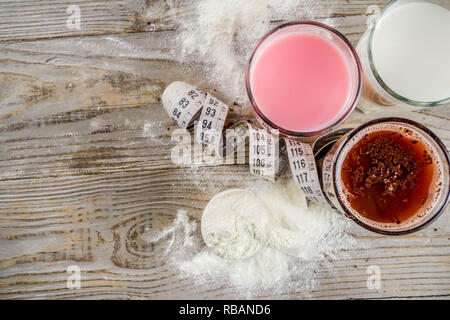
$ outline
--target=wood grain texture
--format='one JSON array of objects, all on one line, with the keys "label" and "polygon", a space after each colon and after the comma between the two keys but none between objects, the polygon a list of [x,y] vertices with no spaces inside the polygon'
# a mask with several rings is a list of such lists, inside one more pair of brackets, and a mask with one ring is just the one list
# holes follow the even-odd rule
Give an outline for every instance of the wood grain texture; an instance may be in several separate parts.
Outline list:
[{"label": "wood grain texture", "polygon": [[[123,298],[150,299],[183,298],[202,299],[247,298],[241,290],[231,287],[212,285],[197,285],[190,279],[181,278],[164,253],[168,242],[148,243],[144,234],[149,230],[160,230],[171,223],[179,209],[187,209],[198,221],[205,204],[216,192],[258,181],[257,177],[251,176],[246,165],[195,167],[181,167],[171,163],[171,134],[176,127],[164,112],[159,101],[163,90],[170,81],[179,80],[202,84],[204,90],[212,90],[202,77],[202,66],[185,66],[177,58],[177,19],[190,17],[192,9],[188,0],[185,7],[169,9],[164,1],[72,1],[80,5],[84,21],[80,33],[65,28],[67,2],[59,1],[18,1],[2,1],[0,5],[0,71],[0,299],[39,298]],[[269,291],[260,292],[256,298],[387,298],[450,298],[450,214],[448,209],[435,224],[413,235],[391,238],[369,233],[355,224],[350,232],[358,239],[358,246],[344,258],[333,262],[333,273],[324,265],[316,270],[319,285],[313,292],[304,292],[300,286],[287,289],[275,296]],[[367,5],[383,4],[387,1],[342,1],[331,15],[316,18],[331,19],[355,45],[365,27]],[[387,110],[383,115],[397,115],[420,121],[440,136],[446,146],[450,148],[450,107],[441,107],[407,112]],[[74,263],[82,269],[82,287],[78,290],[66,289],[66,268]],[[382,289],[368,290],[366,268],[370,265],[379,265],[382,271]],[[355,125],[379,116],[355,111],[345,123]],[[234,106],[231,120],[251,118],[247,107]],[[318,1],[318,7],[326,8],[330,1]],[[22,19],[13,18],[12,13],[17,13]],[[292,280],[300,284],[304,279],[299,278]],[[301,10],[292,16],[303,15]]]},{"label": "wood grain texture", "polygon": [[[195,2],[188,0],[175,2],[160,0],[117,0],[113,1],[103,0],[77,0],[73,1],[49,0],[5,0],[0,3],[0,41],[30,40],[123,33],[176,30],[179,24],[178,19],[191,19],[195,14],[193,7]],[[311,18],[311,6],[314,11],[314,19],[318,20],[333,17],[339,17],[363,15],[367,13],[368,3],[382,5],[388,1],[384,0],[376,1],[360,0],[321,0],[313,2],[301,2],[289,20]],[[71,4],[80,7],[82,26],[79,31],[67,28],[67,22],[70,15],[66,10]]]}]

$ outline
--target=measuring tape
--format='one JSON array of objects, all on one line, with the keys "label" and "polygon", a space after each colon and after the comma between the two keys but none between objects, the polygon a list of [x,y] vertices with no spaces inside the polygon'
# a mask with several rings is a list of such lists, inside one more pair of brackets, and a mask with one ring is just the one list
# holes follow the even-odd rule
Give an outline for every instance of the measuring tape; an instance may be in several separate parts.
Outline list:
[{"label": "measuring tape", "polygon": [[228,105],[222,102],[208,93],[207,93],[198,123],[196,141],[206,146],[211,151],[218,153],[222,137],[222,133],[228,111]]},{"label": "measuring tape", "polygon": [[288,163],[295,181],[310,200],[323,205],[329,204],[322,190],[312,148],[309,144],[288,138],[279,139],[279,137],[246,121],[241,121],[230,127],[233,131],[233,136],[223,133],[229,106],[208,93],[204,93],[196,87],[184,82],[176,81],[169,85],[165,90],[162,96],[162,103],[169,116],[182,128],[189,128],[197,122],[195,137],[196,142],[205,146],[209,151],[214,152],[222,157],[229,154],[245,148],[246,137],[249,137],[249,165],[251,173],[273,181],[281,175]]},{"label": "measuring tape", "polygon": [[274,180],[279,159],[278,152],[278,146],[275,141],[275,138],[272,134],[265,130],[248,123],[249,137],[249,144],[250,148],[249,153],[250,170],[253,174],[265,177],[270,180]]},{"label": "measuring tape", "polygon": [[322,205],[327,205],[328,203],[322,190],[317,169],[313,151],[310,145],[293,139],[284,138],[286,145],[290,168],[295,181],[301,189],[310,200]]},{"label": "measuring tape", "polygon": [[182,128],[189,128],[193,123],[194,118],[196,118],[200,110],[202,109],[205,98],[205,94],[198,89],[184,82],[177,81],[170,84],[163,93],[161,98],[163,106],[170,117]]}]

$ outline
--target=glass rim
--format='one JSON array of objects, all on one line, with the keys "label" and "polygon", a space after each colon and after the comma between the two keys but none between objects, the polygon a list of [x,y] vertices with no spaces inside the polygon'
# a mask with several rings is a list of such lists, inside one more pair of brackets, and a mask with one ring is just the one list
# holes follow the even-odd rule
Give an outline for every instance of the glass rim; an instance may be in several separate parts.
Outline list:
[{"label": "glass rim", "polygon": [[[419,101],[407,98],[399,94],[388,86],[381,77],[376,68],[372,52],[372,44],[375,31],[378,24],[384,15],[386,11],[390,9],[393,5],[399,1],[405,1],[403,0],[390,0],[381,10],[370,26],[370,30],[367,48],[367,53],[368,57],[369,65],[374,76],[379,85],[389,94],[393,97],[401,102],[411,105],[421,107],[432,107],[436,106],[443,105],[450,102],[450,97],[445,98],[445,99],[427,102],[428,101]],[[428,2],[430,1],[424,0],[420,0],[423,2]]]},{"label": "glass rim", "polygon": [[[338,193],[337,178],[337,165],[334,165],[333,172],[333,187],[339,204],[344,211],[346,216],[347,216],[364,228],[368,230],[379,234],[396,236],[410,234],[419,231],[432,223],[444,212],[450,200],[450,190],[447,190],[444,201],[439,209],[435,212],[431,218],[410,229],[402,230],[388,230],[375,227],[366,223],[360,219],[347,208]],[[375,119],[361,125],[350,132],[344,139],[335,152],[336,157],[335,159],[337,164],[338,157],[341,156],[341,152],[345,145],[357,134],[363,129],[372,125],[388,122],[394,122],[408,124],[421,130],[431,137],[444,154],[444,159],[441,161],[446,161],[449,171],[446,173],[450,175],[450,156],[445,146],[436,134],[423,125],[412,120],[398,117],[385,117],[381,118]]]},{"label": "glass rim", "polygon": [[[342,33],[331,27],[322,23],[306,20],[299,20],[297,21],[293,21],[282,24],[272,29],[268,32],[259,40],[250,57],[247,68],[245,77],[246,89],[250,102],[252,112],[259,122],[264,126],[268,126],[272,129],[276,129],[283,135],[295,137],[314,137],[325,133],[339,126],[353,112],[357,105],[361,94],[362,86],[362,67],[357,52],[350,42]],[[264,41],[277,31],[296,25],[307,25],[317,27],[323,29],[336,35],[345,45],[350,51],[357,69],[357,73],[358,83],[355,95],[352,100],[350,106],[339,118],[339,119],[330,125],[320,130],[307,132],[298,132],[282,128],[269,120],[259,108],[253,95],[250,83],[250,71],[257,51]]]}]

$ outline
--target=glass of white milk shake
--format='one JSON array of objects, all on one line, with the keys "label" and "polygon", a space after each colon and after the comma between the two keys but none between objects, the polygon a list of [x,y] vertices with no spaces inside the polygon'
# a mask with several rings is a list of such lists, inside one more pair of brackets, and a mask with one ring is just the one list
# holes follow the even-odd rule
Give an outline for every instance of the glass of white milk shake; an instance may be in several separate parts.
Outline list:
[{"label": "glass of white milk shake", "polygon": [[360,57],[363,69],[363,89],[361,99],[361,108],[384,107],[396,105],[406,105],[422,107],[428,107],[450,103],[450,0],[393,0],[386,5],[373,19],[357,46],[357,51]]}]

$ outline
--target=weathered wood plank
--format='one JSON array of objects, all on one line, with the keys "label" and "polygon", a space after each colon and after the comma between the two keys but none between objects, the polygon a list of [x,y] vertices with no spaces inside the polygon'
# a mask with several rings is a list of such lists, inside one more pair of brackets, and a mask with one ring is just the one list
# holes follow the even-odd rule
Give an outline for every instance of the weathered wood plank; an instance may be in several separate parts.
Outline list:
[{"label": "weathered wood plank", "polygon": [[[139,18],[145,9],[145,1],[126,1],[2,1],[0,4],[0,32],[1,34],[0,41],[33,40],[47,38],[79,36],[132,32],[143,30]],[[74,12],[67,11],[69,7],[75,5],[80,9],[80,29],[68,27],[67,23]]]},{"label": "weathered wood plank", "polygon": [[[211,299],[248,297],[239,288],[198,285],[187,279],[182,279],[163,254],[168,243],[161,241],[152,247],[143,241],[137,250],[124,249],[135,241],[128,233],[138,225],[159,229],[170,224],[179,209],[187,209],[199,221],[204,205],[214,193],[230,188],[245,186],[260,181],[249,173],[246,165],[195,167],[180,167],[170,162],[171,134],[176,127],[164,113],[158,99],[165,85],[175,80],[183,80],[197,84],[207,91],[213,89],[202,77],[202,66],[183,66],[177,58],[176,30],[155,32],[68,38],[23,42],[5,42],[0,44],[0,299],[13,298],[186,298]],[[441,218],[430,227],[416,234],[395,238],[388,238],[367,232],[355,224],[351,231],[358,240],[358,246],[348,253],[348,257],[333,262],[333,275],[324,265],[317,270],[318,287],[313,292],[305,292],[295,285],[275,295],[269,291],[260,292],[258,298],[419,298],[448,299],[450,294],[450,216],[448,208]],[[438,134],[450,149],[450,112],[447,106],[407,113],[387,110],[383,115],[399,115],[422,122]],[[345,17],[336,14],[331,21],[355,43],[365,27],[364,13],[367,1],[352,1],[348,6],[338,6]],[[72,264],[80,265],[82,272],[82,289],[69,291],[66,286],[66,267]],[[366,269],[370,264],[382,267],[382,290],[368,290]],[[38,30],[34,32],[24,29],[8,35],[9,39],[25,39],[21,32],[35,40],[45,36]],[[355,125],[378,116],[356,111],[346,123]],[[231,116],[233,121],[251,116],[246,106],[235,106]],[[159,27],[170,25],[175,12],[169,12]],[[84,6],[107,6],[104,2],[85,1]],[[20,7],[24,2],[11,2],[2,5]],[[47,6],[63,7],[63,2],[53,2]],[[297,277],[292,282],[301,284],[304,279]],[[232,97],[224,97],[225,102],[232,104]],[[45,37],[58,37],[56,32]],[[90,31],[81,35],[96,34]]]},{"label": "weathered wood plank", "polygon": [[[179,24],[178,19],[192,19],[195,15],[192,1],[176,1],[169,2],[162,0],[118,0],[114,1],[88,0],[65,1],[41,0],[37,1],[33,0],[18,1],[14,0],[7,0],[0,3],[0,41],[14,41],[44,39],[80,36],[87,36],[107,34],[162,31],[169,30],[176,30]],[[277,22],[284,20],[313,19],[325,19],[331,17],[337,17],[363,15],[367,14],[367,6],[375,4],[381,6],[388,2],[387,0],[378,1],[366,0],[321,0],[316,2],[306,1],[300,1],[296,11]],[[70,29],[66,24],[72,14],[67,12],[68,6],[78,6],[80,10],[80,29]],[[313,11],[314,17],[310,16]]]}]

